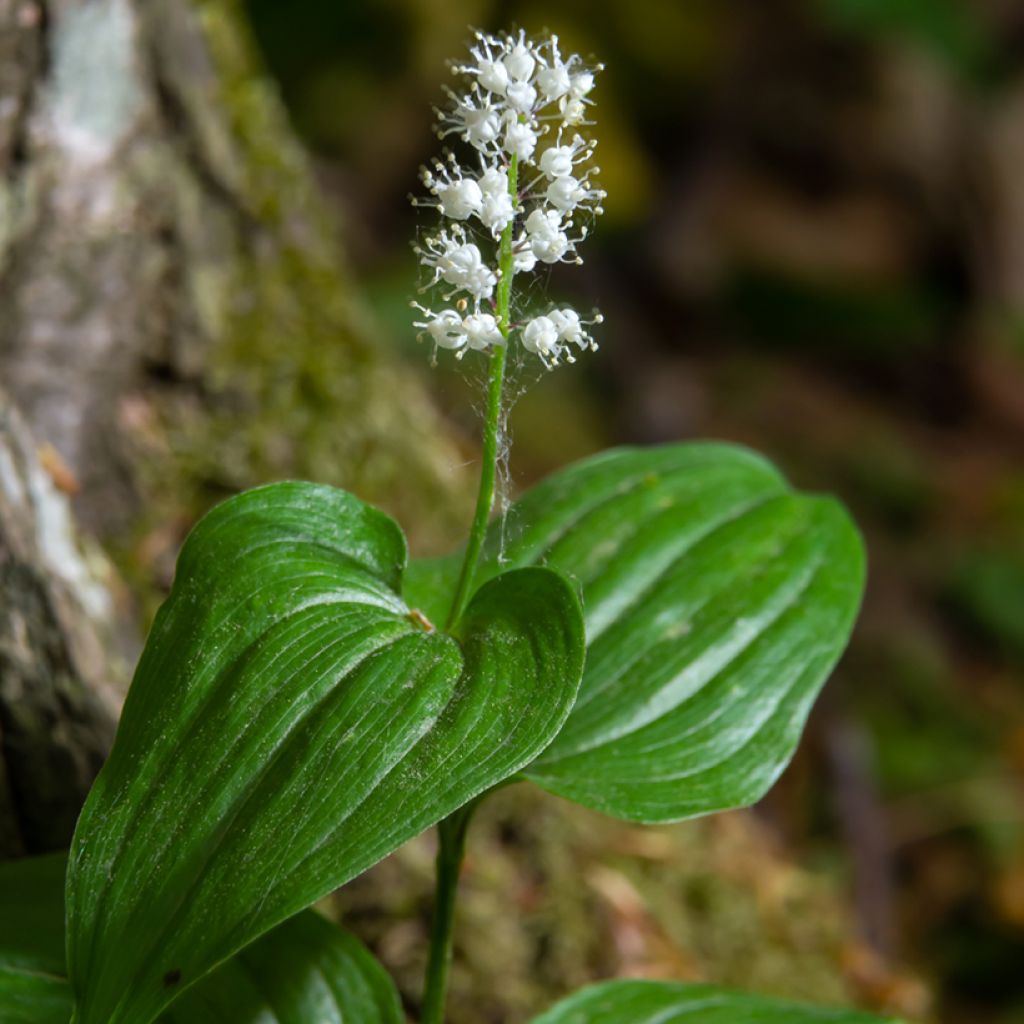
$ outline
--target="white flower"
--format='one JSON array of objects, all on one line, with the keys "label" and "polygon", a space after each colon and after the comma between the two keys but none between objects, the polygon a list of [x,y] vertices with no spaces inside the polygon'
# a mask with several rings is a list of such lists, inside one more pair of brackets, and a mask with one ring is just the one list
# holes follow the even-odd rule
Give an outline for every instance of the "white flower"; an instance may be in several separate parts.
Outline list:
[{"label": "white flower", "polygon": [[495,238],[499,237],[506,225],[514,219],[514,205],[510,194],[507,170],[489,167],[478,181],[482,196],[481,208],[478,212],[480,220]]},{"label": "white flower", "polygon": [[474,313],[463,318],[457,310],[449,308],[436,312],[418,303],[412,305],[423,313],[425,319],[414,321],[414,326],[422,328],[421,334],[426,333],[434,343],[435,347],[454,351],[460,360],[467,350],[486,350],[496,345],[505,345],[505,340],[496,317],[488,313]]},{"label": "white flower", "polygon": [[593,73],[589,71],[583,71],[571,76],[569,91],[571,95],[574,99],[581,100],[591,92],[594,86],[595,82]]},{"label": "white flower", "polygon": [[525,33],[521,31],[519,40],[504,59],[504,66],[510,78],[521,82],[529,80],[536,66],[536,59],[532,52],[525,44]]},{"label": "white flower", "polygon": [[468,291],[477,302],[492,295],[497,281],[496,274],[484,264],[480,250],[476,244],[464,242],[465,234],[461,227],[455,227],[450,236],[445,232],[434,238],[428,239],[425,248],[418,251],[422,265],[434,270],[434,282],[442,280],[460,290]]},{"label": "white flower", "polygon": [[548,367],[556,365],[561,358],[570,363],[576,361],[567,346],[574,344],[581,350],[588,349],[596,352],[597,346],[584,326],[601,323],[603,318],[598,314],[590,321],[583,321],[575,311],[569,308],[555,310],[530,320],[522,330],[522,343],[527,350],[538,355]]},{"label": "white flower", "polygon": [[564,212],[571,212],[586,196],[586,191],[574,177],[569,175],[556,178],[548,187],[546,194],[548,201],[557,209]]},{"label": "white flower", "polygon": [[464,117],[465,130],[463,138],[479,149],[483,149],[489,144],[495,142],[499,136],[501,122],[500,115],[493,109],[485,107],[476,110],[468,110]]},{"label": "white flower", "polygon": [[553,210],[546,210],[542,208],[535,208],[526,219],[525,227],[532,240],[550,240],[560,233],[562,224],[560,212]]},{"label": "white flower", "polygon": [[424,307],[420,307],[428,318],[424,321],[415,321],[414,326],[423,328],[430,336],[436,346],[447,349],[457,350],[465,347],[467,343],[467,334],[463,327],[463,319],[454,309],[445,309],[436,315]]},{"label": "white flower", "polygon": [[549,148],[542,154],[539,164],[540,168],[544,174],[551,178],[567,177],[571,175],[574,168],[573,153],[571,146],[555,146]]},{"label": "white flower", "polygon": [[563,120],[566,125],[581,125],[585,123],[586,107],[582,100],[571,96],[563,96],[559,103],[559,107]]},{"label": "white flower", "polygon": [[451,112],[441,115],[441,126],[437,132],[440,138],[455,134],[479,150],[483,151],[496,142],[500,135],[502,124],[501,114],[487,99],[479,100],[472,96],[455,97],[456,105]]},{"label": "white flower", "polygon": [[529,246],[525,236],[523,234],[517,242],[513,257],[513,267],[516,274],[523,273],[529,273],[534,269],[538,261],[537,257]]},{"label": "white flower", "polygon": [[555,326],[558,333],[558,340],[568,342],[574,342],[581,348],[587,347],[587,343],[583,339],[583,330],[578,313],[570,308],[552,310],[547,316]]},{"label": "white flower", "polygon": [[597,346],[589,334],[584,328],[585,324],[601,323],[603,319],[599,314],[591,321],[582,321],[577,312],[570,308],[552,310],[546,317],[554,324],[557,330],[559,343],[574,344],[582,350],[589,349],[596,352]]},{"label": "white flower", "polygon": [[508,73],[503,63],[492,60],[480,60],[478,75],[480,83],[486,89],[499,94],[504,94],[508,84]]},{"label": "white flower", "polygon": [[537,76],[537,86],[546,101],[551,102],[558,99],[569,91],[571,85],[569,73],[564,63],[542,69]]},{"label": "white flower", "polygon": [[484,350],[494,345],[503,345],[505,341],[498,324],[497,320],[493,315],[485,313],[478,313],[466,317],[462,324],[470,349]]},{"label": "white flower", "polygon": [[459,220],[463,220],[480,211],[483,201],[483,196],[479,185],[471,179],[466,179],[440,186],[436,193],[440,202],[440,209],[444,215]]},{"label": "white flower", "polygon": [[532,254],[540,261],[546,263],[555,263],[564,258],[570,247],[568,238],[562,227],[560,214],[554,210],[535,209],[527,219],[526,226],[528,242]]},{"label": "white flower", "polygon": [[527,124],[511,122],[506,129],[503,146],[504,150],[511,155],[516,155],[523,162],[528,161],[536,148],[537,136],[533,129]]},{"label": "white flower", "polygon": [[[605,193],[597,189],[590,189],[587,181],[580,181],[570,175],[562,177],[557,177],[548,186],[545,196],[554,208],[566,214],[570,214],[578,207],[604,198]],[[595,212],[600,212],[598,207]]]},{"label": "white flower", "polygon": [[[455,66],[454,71],[469,75],[475,75],[483,88],[502,95],[508,83],[508,73],[500,56],[502,49],[499,41],[480,32],[476,32],[477,46],[472,47],[470,52],[476,60],[476,64],[471,66]],[[495,49],[499,55],[495,57]]]},{"label": "white flower", "polygon": [[560,351],[558,336],[558,329],[554,322],[547,316],[538,316],[527,323],[522,333],[522,338],[524,346],[527,350],[542,357],[545,361],[549,358],[556,360]]},{"label": "white flower", "polygon": [[[534,41],[521,32],[493,35],[477,32],[466,64],[453,66],[461,87],[445,90],[450,102],[446,111],[438,111],[438,136],[454,136],[472,150],[470,160],[449,151],[421,174],[430,197],[413,203],[436,208],[443,225],[414,249],[430,276],[425,288],[437,287],[454,307],[435,312],[416,303],[424,318],[413,322],[441,348],[453,349],[459,359],[468,351],[486,351],[505,344],[509,333],[547,366],[572,360],[574,351],[596,347],[587,328],[600,318],[584,321],[570,308],[558,308],[514,328],[507,296],[516,294],[515,277],[536,271],[541,263],[582,262],[576,250],[588,232],[581,220],[599,214],[604,193],[592,183],[599,170],[591,164],[595,145],[580,126],[586,125],[597,69],[576,55],[562,55],[555,35]],[[500,292],[497,287],[502,271],[509,276]],[[510,190],[513,167],[516,171],[515,188]]]},{"label": "white flower", "polygon": [[464,243],[448,250],[437,264],[441,268],[442,277],[452,285],[462,287],[473,277],[482,266],[482,258],[479,248],[473,243]]},{"label": "white flower", "polygon": [[444,216],[457,220],[464,220],[480,209],[483,198],[478,184],[471,179],[463,178],[461,170],[453,154],[447,153],[448,160],[447,164],[439,160],[435,161],[433,171],[423,167],[421,174],[422,182],[439,202],[435,203],[413,199],[414,205],[436,205]]},{"label": "white flower", "polygon": [[506,94],[510,105],[513,109],[521,114],[525,114],[531,111],[537,99],[536,89],[527,82],[518,81],[509,83]]},{"label": "white flower", "polygon": [[547,102],[553,102],[568,92],[571,86],[571,80],[569,68],[576,58],[570,57],[569,62],[563,62],[559,51],[557,36],[552,35],[546,44],[550,52],[548,58],[543,55],[543,47],[538,48],[538,55],[543,65],[536,77],[537,86]]},{"label": "white flower", "polygon": [[556,144],[547,148],[541,155],[538,165],[543,173],[551,179],[573,176],[575,166],[590,160],[595,146],[576,133],[571,143],[567,145],[562,143],[562,133],[560,129]]},{"label": "white flower", "polygon": [[507,169],[502,166],[488,166],[477,180],[484,198],[494,198],[500,195],[509,196],[509,182]]}]

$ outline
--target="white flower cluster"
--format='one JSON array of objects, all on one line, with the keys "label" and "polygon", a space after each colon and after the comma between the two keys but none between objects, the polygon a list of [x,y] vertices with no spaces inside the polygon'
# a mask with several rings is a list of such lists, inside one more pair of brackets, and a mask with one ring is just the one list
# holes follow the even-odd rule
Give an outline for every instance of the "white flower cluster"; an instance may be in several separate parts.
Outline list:
[{"label": "white flower cluster", "polygon": [[596,143],[584,136],[596,68],[590,70],[576,54],[563,59],[556,35],[535,42],[522,33],[494,36],[477,32],[471,63],[452,66],[466,86],[460,93],[447,88],[451,107],[437,111],[439,138],[455,136],[469,147],[473,164],[466,166],[449,150],[420,176],[430,197],[413,199],[414,205],[437,207],[445,224],[414,248],[422,264],[431,274],[427,287],[443,284],[445,302],[457,298],[454,308],[435,310],[413,302],[424,318],[413,323],[439,347],[454,350],[459,359],[468,350],[486,350],[506,343],[512,332],[549,367],[573,359],[573,348],[597,349],[586,327],[602,321],[599,315],[584,321],[572,309],[555,309],[521,324],[504,322],[499,304],[502,242],[509,256],[504,271],[510,275],[532,271],[540,264],[583,263],[576,249],[586,236],[587,227],[577,222],[600,214],[604,192],[592,184],[598,169],[590,165]]}]

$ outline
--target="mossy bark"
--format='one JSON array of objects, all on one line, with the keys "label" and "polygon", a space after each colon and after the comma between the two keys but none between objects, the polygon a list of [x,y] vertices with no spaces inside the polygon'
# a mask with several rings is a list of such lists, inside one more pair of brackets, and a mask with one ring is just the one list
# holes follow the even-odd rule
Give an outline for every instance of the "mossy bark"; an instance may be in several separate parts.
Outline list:
[{"label": "mossy bark", "polygon": [[307,477],[343,486],[397,514],[421,544],[441,542],[470,510],[462,459],[417,378],[377,344],[309,165],[250,43],[239,3],[220,0],[0,0],[0,378],[8,392],[3,407],[6,446],[0,449],[0,652],[0,856],[66,844],[81,802],[109,744],[116,711],[99,694],[122,654],[61,580],[67,565],[54,564],[53,536],[42,527],[64,498],[27,507],[30,484],[47,478],[36,456],[41,447],[71,496],[77,522],[124,554],[136,538],[174,523],[165,547],[172,558],[184,527],[226,493],[276,477]]},{"label": "mossy bark", "polygon": [[0,0],[0,159],[0,373],[38,438],[55,446],[79,481],[76,510],[87,527],[107,536],[120,533],[177,490],[172,502],[188,505],[187,488],[206,485],[199,506],[221,492],[279,476],[306,476],[337,483],[420,522],[423,507],[438,511],[425,539],[445,532],[465,486],[451,441],[417,380],[378,345],[338,249],[336,230],[273,88],[260,70],[238,4],[219,0]]}]

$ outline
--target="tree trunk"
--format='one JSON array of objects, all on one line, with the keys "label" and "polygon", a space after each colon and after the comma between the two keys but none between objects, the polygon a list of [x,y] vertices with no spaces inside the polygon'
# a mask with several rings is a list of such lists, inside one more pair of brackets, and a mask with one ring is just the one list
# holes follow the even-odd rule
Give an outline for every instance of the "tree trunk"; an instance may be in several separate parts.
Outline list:
[{"label": "tree trunk", "polygon": [[182,528],[223,494],[280,476],[305,476],[346,487],[398,514],[421,541],[438,543],[464,508],[460,456],[416,378],[373,343],[372,332],[336,245],[336,233],[274,90],[260,73],[237,3],[217,0],[0,0],[0,380],[8,391],[0,410],[0,856],[66,844],[82,800],[109,744],[114,712],[102,692],[120,655],[111,627],[110,599],[76,554],[65,499],[47,483],[37,451],[73,497],[74,513],[88,532],[120,545],[158,524],[174,523],[166,553],[176,552]]},{"label": "tree trunk", "polygon": [[54,445],[80,484],[75,509],[86,527],[109,537],[135,522],[140,508],[163,500],[169,477],[185,485],[196,478],[220,492],[282,475],[305,475],[337,483],[401,513],[434,506],[450,512],[461,490],[459,459],[417,381],[376,346],[337,249],[335,232],[278,99],[258,68],[237,3],[219,0],[0,0],[0,375],[40,441]]},{"label": "tree trunk", "polygon": [[123,674],[115,657],[114,612],[107,583],[107,561],[94,549],[87,557],[75,536],[66,497],[59,493],[44,469],[23,422],[0,391],[0,857],[42,852],[67,846],[82,802],[112,740],[117,703],[114,685]]}]

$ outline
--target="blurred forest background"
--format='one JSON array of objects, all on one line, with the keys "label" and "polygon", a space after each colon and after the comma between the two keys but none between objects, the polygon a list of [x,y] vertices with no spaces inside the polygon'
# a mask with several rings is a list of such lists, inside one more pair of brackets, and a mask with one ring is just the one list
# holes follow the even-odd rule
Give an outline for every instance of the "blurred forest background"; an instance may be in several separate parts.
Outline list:
[{"label": "blurred forest background", "polygon": [[[1024,7],[1016,0],[570,0],[563,2],[247,0],[255,36],[341,219],[349,253],[381,336],[417,366],[474,456],[474,382],[449,358],[432,372],[410,326],[415,218],[406,200],[420,164],[436,152],[429,111],[471,26],[557,30],[568,49],[595,55],[608,66],[596,89],[598,153],[607,212],[585,250],[586,267],[551,274],[550,293],[605,312],[598,355],[529,383],[513,412],[513,489],[572,459],[617,443],[715,437],[751,444],[778,461],[800,486],[841,494],[867,535],[871,568],[868,601],[852,647],[820,707],[795,765],[757,813],[760,823],[739,850],[725,826],[688,825],[691,836],[712,828],[707,870],[757,876],[766,893],[784,884],[768,847],[782,847],[812,882],[831,878],[846,895],[849,932],[836,942],[838,971],[862,1002],[900,1009],[915,1018],[971,1023],[1024,1021],[1024,294]],[[763,987],[746,946],[792,943],[799,916],[819,914],[810,896],[785,905],[776,931],[698,953],[705,902],[729,899],[713,888],[676,895],[690,924],[664,921],[667,898],[604,866],[587,881],[644,953],[625,967],[657,974],[657,956],[628,930],[655,933],[675,951],[661,969],[686,974],[733,960],[729,981]],[[635,832],[591,821],[578,827],[612,848],[641,843]],[[695,858],[691,849],[662,836],[646,853],[655,862]]]},{"label": "blurred forest background", "polygon": [[[443,356],[434,370],[412,327],[416,171],[437,150],[431,111],[472,27],[558,31],[566,47],[606,63],[594,94],[606,211],[584,249],[585,266],[553,270],[549,295],[604,312],[600,352],[549,374],[521,371],[512,418],[511,493],[572,459],[617,444],[720,437],[757,447],[803,488],[838,493],[867,535],[871,582],[854,641],[818,706],[794,764],[757,809],[651,830],[621,824],[517,785],[487,801],[472,829],[456,938],[451,1024],[513,1024],[586,981],[615,974],[699,979],[803,999],[860,1005],[931,1024],[1023,1024],[1024,1012],[1024,7],[1019,0],[213,0],[0,0],[0,470],[0,858],[66,847],[80,803],[105,753],[144,623],[167,590],[184,533],[213,502],[243,487],[290,475],[343,485],[398,516],[420,554],[457,544],[471,512],[481,368]],[[416,840],[330,900],[396,976],[412,1015],[416,1010],[430,918],[432,835]],[[66,500],[89,540],[77,561]]]}]

